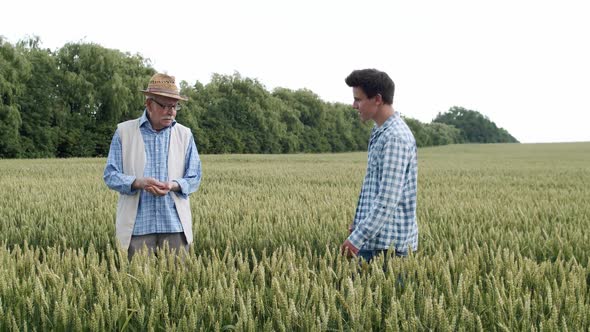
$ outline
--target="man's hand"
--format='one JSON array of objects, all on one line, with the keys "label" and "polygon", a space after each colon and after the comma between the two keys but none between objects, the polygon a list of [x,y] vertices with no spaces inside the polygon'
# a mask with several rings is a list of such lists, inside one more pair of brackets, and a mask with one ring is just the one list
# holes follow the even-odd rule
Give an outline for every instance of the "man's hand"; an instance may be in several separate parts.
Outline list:
[{"label": "man's hand", "polygon": [[132,184],[132,189],[137,189],[146,190],[146,188],[152,186],[156,185],[157,186],[161,186],[162,182],[159,181],[154,178],[150,177],[137,177],[133,183]]},{"label": "man's hand", "polygon": [[132,185],[132,189],[141,189],[146,191],[156,196],[163,196],[167,194],[171,191],[180,191],[180,187],[178,183],[173,181],[169,182],[162,182],[150,177],[146,178],[136,178]]},{"label": "man's hand", "polygon": [[348,240],[345,240],[340,249],[341,249],[341,254],[347,257],[356,257],[358,253],[359,249],[357,248],[347,239]]},{"label": "man's hand", "polygon": [[144,189],[148,192],[149,192],[155,196],[163,196],[167,194],[172,188],[172,184],[169,182],[160,182],[159,184],[155,184],[147,187]]}]

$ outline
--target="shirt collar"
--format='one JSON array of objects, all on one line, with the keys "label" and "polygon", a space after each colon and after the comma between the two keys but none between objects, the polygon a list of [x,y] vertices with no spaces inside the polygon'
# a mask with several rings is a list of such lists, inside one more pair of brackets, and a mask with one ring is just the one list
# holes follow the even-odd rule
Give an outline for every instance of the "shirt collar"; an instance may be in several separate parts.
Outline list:
[{"label": "shirt collar", "polygon": [[374,133],[379,133],[384,131],[395,123],[400,117],[399,113],[398,112],[394,112],[384,123],[380,126],[375,125],[374,129]]},{"label": "shirt collar", "polygon": [[[143,113],[140,119],[139,125],[140,127],[145,125],[147,128],[153,131],[155,131],[152,127],[152,126],[147,116],[147,108],[145,108]],[[169,127],[161,129],[164,130],[172,127],[176,124],[176,120],[173,120],[171,125]]]}]

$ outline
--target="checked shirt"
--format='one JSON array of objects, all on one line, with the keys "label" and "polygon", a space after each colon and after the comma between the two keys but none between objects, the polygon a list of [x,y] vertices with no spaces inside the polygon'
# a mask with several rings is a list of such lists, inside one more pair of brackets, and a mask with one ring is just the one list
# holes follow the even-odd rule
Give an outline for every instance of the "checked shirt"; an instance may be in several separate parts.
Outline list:
[{"label": "checked shirt", "polygon": [[[161,197],[153,195],[145,191],[141,191],[139,204],[133,232],[134,236],[158,233],[175,233],[184,231],[182,226],[171,195],[178,195],[185,198],[198,189],[201,179],[201,164],[196,145],[192,138],[186,154],[184,178],[172,180],[180,184],[181,192],[170,192],[166,195]],[[168,181],[168,154],[171,128],[175,125],[176,121],[170,126],[158,132],[153,129],[144,111],[140,121],[140,131],[145,144],[146,162],[144,170],[144,177],[153,177],[160,181]],[[136,178],[123,173],[123,161],[121,140],[117,130],[113,137],[104,173],[104,179],[108,187],[123,194],[131,195],[138,192],[130,187]]]},{"label": "checked shirt", "polygon": [[372,131],[368,149],[368,161],[367,170],[359,197],[353,225],[353,230],[348,239],[356,248],[368,250],[394,248],[398,252],[406,253],[409,247],[412,251],[417,250],[418,242],[418,229],[416,217],[417,189],[417,152],[416,143],[412,132],[396,111],[381,127],[375,126]]}]

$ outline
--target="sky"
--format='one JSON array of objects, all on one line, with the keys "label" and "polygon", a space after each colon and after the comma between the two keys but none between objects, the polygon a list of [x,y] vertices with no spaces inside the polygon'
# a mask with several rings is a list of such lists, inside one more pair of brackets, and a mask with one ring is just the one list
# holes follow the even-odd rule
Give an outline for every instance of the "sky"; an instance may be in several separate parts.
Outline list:
[{"label": "sky", "polygon": [[156,71],[165,72],[192,85],[197,81],[207,85],[213,74],[232,74],[237,71],[241,76],[256,79],[270,91],[277,87],[311,90],[326,102],[352,103],[352,90],[343,81],[353,69],[374,68],[387,72],[395,82],[394,109],[404,115],[427,123],[454,105],[478,111],[524,143],[590,141],[590,43],[588,39],[590,8],[583,0],[498,0],[494,1],[466,0],[381,0],[377,1],[327,0],[214,0],[200,1],[106,0],[100,1],[66,0],[42,1],[4,1],[0,7],[0,34],[10,43],[32,36],[39,36],[42,47],[56,50],[69,42],[89,42],[148,58]]}]

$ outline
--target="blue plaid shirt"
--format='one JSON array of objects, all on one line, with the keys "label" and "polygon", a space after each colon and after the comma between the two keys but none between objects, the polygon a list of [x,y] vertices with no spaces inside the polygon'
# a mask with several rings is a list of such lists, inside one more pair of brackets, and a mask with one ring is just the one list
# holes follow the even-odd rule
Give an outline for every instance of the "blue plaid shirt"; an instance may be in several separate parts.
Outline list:
[{"label": "blue plaid shirt", "polygon": [[397,252],[407,253],[408,247],[416,251],[418,244],[418,229],[416,217],[417,189],[417,150],[414,136],[406,124],[396,111],[381,127],[375,126],[372,131],[368,149],[368,164],[357,206],[353,226],[353,231],[347,239],[357,248],[366,250],[383,249],[388,249],[393,246]]},{"label": "blue plaid shirt", "polygon": [[[142,190],[140,197],[133,235],[141,235],[157,233],[171,233],[184,232],[171,195],[178,195],[186,199],[192,193],[198,189],[201,179],[201,164],[196,145],[192,137],[186,154],[184,178],[173,179],[181,188],[181,192],[170,192],[164,196],[156,196]],[[160,181],[168,181],[168,152],[171,128],[177,123],[173,121],[172,125],[158,132],[153,129],[144,110],[144,112],[140,120],[140,130],[145,145],[146,163],[144,170],[144,177],[152,177]],[[108,187],[122,194],[130,195],[137,193],[130,187],[137,177],[123,174],[122,147],[118,130],[114,134],[111,144],[106,166],[104,172],[104,180]]]}]

